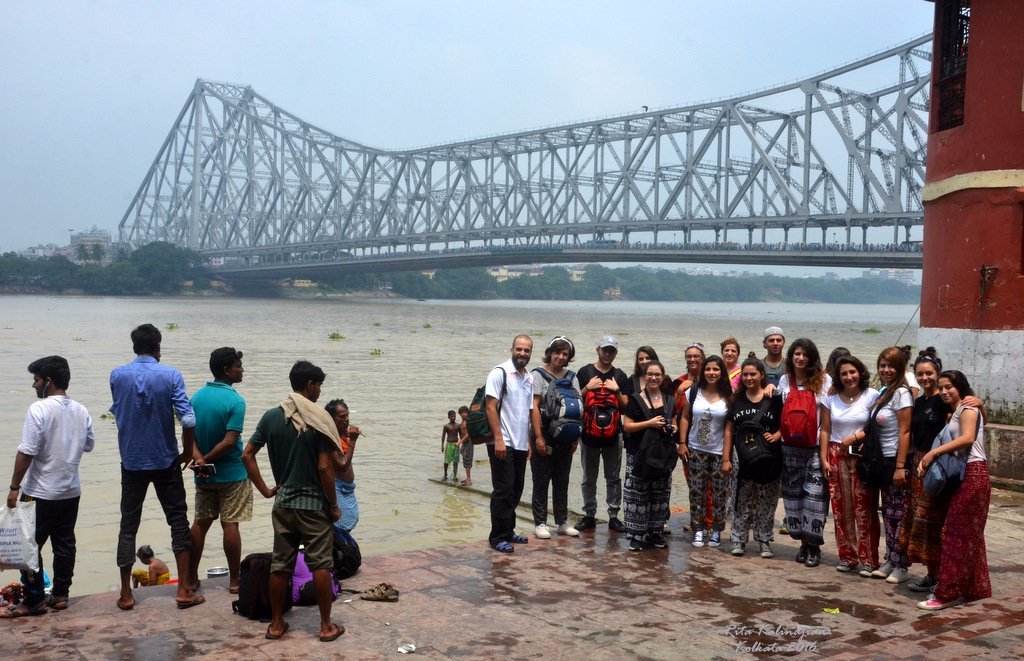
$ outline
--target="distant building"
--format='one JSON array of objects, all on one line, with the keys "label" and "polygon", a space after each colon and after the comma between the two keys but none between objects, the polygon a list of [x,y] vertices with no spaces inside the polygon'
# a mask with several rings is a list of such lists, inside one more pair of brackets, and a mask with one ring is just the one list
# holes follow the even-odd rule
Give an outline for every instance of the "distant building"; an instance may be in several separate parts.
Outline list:
[{"label": "distant building", "polygon": [[866,279],[882,279],[893,280],[908,284],[915,284],[915,274],[913,270],[905,269],[873,269],[862,271],[862,277]]},{"label": "distant building", "polygon": [[71,240],[68,253],[69,259],[77,264],[98,264],[107,265],[112,261],[111,248],[112,244],[110,232],[93,226],[91,230],[71,234]]},{"label": "distant building", "polygon": [[498,282],[504,282],[511,279],[520,277],[524,275],[532,277],[539,276],[542,272],[541,268],[534,265],[528,266],[501,266],[488,268],[487,273]]},{"label": "distant building", "polygon": [[44,245],[32,246],[20,252],[20,256],[31,259],[35,259],[55,256],[60,254],[61,248],[54,244],[46,244]]}]

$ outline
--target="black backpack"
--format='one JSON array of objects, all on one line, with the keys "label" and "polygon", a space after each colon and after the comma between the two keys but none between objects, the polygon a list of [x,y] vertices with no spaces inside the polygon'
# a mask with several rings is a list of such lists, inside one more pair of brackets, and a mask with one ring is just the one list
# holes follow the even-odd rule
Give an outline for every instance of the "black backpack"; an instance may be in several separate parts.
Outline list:
[{"label": "black backpack", "polygon": [[736,426],[733,436],[733,444],[739,460],[739,477],[760,484],[767,484],[781,477],[783,465],[780,443],[770,443],[764,437],[766,430],[760,422],[771,406],[771,398],[764,396],[754,417],[742,421]]},{"label": "black backpack", "polygon": [[361,553],[358,545],[352,536],[347,532],[340,531],[332,526],[334,530],[333,545],[333,577],[339,581],[349,578],[358,572],[361,565]]},{"label": "black backpack", "polygon": [[[238,599],[232,602],[232,611],[251,619],[263,621],[271,621],[271,604],[269,586],[272,553],[254,553],[246,556],[242,561],[240,567]],[[292,592],[289,585],[283,611],[289,611],[292,606]]]}]

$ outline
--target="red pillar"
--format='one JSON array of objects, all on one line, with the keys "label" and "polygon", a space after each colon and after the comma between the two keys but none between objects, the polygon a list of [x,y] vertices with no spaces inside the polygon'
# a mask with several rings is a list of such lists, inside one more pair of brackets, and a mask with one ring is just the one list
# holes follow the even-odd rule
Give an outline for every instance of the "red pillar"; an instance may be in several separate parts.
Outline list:
[{"label": "red pillar", "polygon": [[925,222],[920,345],[937,347],[946,367],[963,371],[1000,421],[1024,420],[1024,242],[1024,3],[1017,0],[936,0],[931,105],[926,183],[923,193]]}]

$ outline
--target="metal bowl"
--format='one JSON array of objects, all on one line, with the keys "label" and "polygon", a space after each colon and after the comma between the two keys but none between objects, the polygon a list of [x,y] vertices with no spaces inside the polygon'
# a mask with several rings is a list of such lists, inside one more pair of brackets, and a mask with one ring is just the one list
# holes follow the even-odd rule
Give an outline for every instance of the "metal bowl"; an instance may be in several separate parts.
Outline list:
[{"label": "metal bowl", "polygon": [[217,577],[224,576],[229,574],[229,567],[211,567],[206,570],[207,576],[210,577]]}]

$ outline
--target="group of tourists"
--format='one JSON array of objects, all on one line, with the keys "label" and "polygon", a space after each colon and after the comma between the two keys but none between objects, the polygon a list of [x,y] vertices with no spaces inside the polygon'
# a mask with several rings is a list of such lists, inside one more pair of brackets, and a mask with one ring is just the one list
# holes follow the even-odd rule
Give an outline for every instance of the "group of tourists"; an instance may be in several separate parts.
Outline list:
[{"label": "group of tourists", "polygon": [[[557,534],[575,536],[596,526],[598,472],[603,465],[609,530],[626,535],[630,552],[665,548],[673,470],[681,459],[689,489],[691,545],[720,547],[728,516],[732,514],[731,555],[744,556],[751,534],[762,558],[772,558],[776,508],[781,495],[786,518],[780,529],[801,543],[794,560],[807,568],[820,565],[830,503],[833,510],[839,572],[900,584],[909,580],[911,562],[925,566],[926,575],[908,586],[929,596],[917,605],[928,611],[992,596],[983,537],[991,491],[983,441],[984,407],[961,372],[946,369],[933,347],[921,351],[908,369],[910,347],[888,347],[874,361],[879,387],[873,389],[869,367],[843,347],[836,348],[824,363],[814,342],[802,337],[787,344],[782,328],[772,326],[763,331],[764,356],[740,359],[740,344],[733,336],[722,341],[719,355],[708,355],[700,342],[685,347],[686,372],[673,379],[651,346],[637,348],[631,375],[613,365],[620,349],[616,338],[607,335],[596,343],[596,360],[571,371],[576,349],[569,337],[556,336],[547,343],[540,367],[527,371],[534,347],[529,335],[515,336],[510,359],[490,370],[485,386],[486,439],[492,477],[490,547],[505,554],[530,540],[515,530],[515,510],[524,489],[526,465],[532,467],[534,536],[550,540],[547,504],[550,489]],[[572,525],[568,520],[568,483],[577,448],[582,468],[583,519]],[[927,491],[924,484],[943,474],[934,463],[957,459],[963,470]],[[885,531],[884,554],[880,557],[879,502]],[[624,449],[626,478],[619,480]]]},{"label": "group of tourists", "polygon": [[[326,376],[323,370],[308,361],[296,361],[289,373],[291,392],[275,407],[264,413],[247,443],[241,440],[246,409],[245,401],[233,386],[243,380],[242,353],[229,346],[213,350],[208,361],[213,379],[188,398],[180,371],[161,362],[161,331],[151,324],[139,325],[130,334],[136,359],[110,372],[111,410],[116,420],[121,468],[121,516],[116,555],[121,580],[117,606],[122,610],[133,610],[132,569],[136,553],[135,542],[149,485],[153,486],[170,528],[173,555],[178,577],[175,600],[179,610],[204,604],[198,570],[207,534],[215,520],[220,519],[231,594],[241,591],[241,538],[238,524],[252,519],[253,487],[265,498],[273,498],[272,520],[274,535],[269,578],[271,620],[265,638],[280,639],[289,628],[282,616],[292,592],[291,579],[301,544],[320,617],[319,640],[329,642],[344,634],[344,627],[331,622],[335,536],[349,533],[359,520],[352,459],[360,429],[349,423],[349,411],[343,400],[332,400],[325,408],[317,405]],[[28,365],[39,400],[29,407],[15,461],[7,508],[34,501],[36,516],[35,539],[40,548],[49,540],[53,556],[51,594],[44,593],[41,552],[38,571],[23,570],[24,601],[0,611],[0,618],[15,618],[66,609],[76,558],[75,531],[81,494],[78,468],[83,454],[92,450],[96,441],[89,412],[67,396],[71,367],[62,356],[47,356]],[[186,467],[194,472],[195,518],[189,526],[183,472]],[[266,447],[276,486],[269,487],[261,474],[256,457]],[[139,559],[153,561],[153,552],[146,545],[138,550]],[[154,582],[170,572],[161,561]],[[182,430],[180,445],[176,434],[175,415]]]}]

